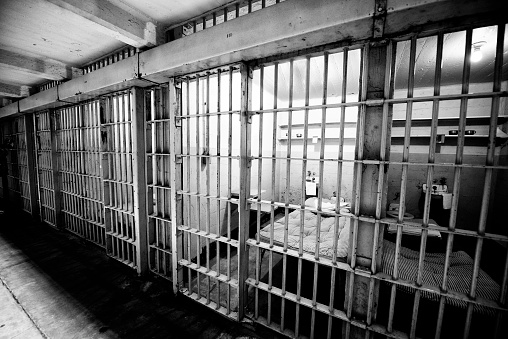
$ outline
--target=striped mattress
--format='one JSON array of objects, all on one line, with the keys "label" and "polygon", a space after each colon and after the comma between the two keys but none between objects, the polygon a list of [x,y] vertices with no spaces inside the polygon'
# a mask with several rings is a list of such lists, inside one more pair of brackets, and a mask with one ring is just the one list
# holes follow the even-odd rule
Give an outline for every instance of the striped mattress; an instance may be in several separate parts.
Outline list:
[{"label": "striped mattress", "polygon": [[[450,254],[450,266],[448,272],[448,281],[447,286],[449,291],[458,292],[468,295],[470,290],[474,261],[466,252],[458,251]],[[442,286],[445,258],[445,253],[426,253],[422,278],[423,285]],[[416,281],[418,271],[419,251],[416,251],[401,247],[399,261],[399,278],[411,281]],[[476,296],[495,301],[499,299],[500,287],[487,273],[480,269],[477,284]],[[395,244],[385,240],[384,242],[382,262],[382,272],[392,276],[395,259]],[[445,303],[462,308],[467,308],[467,302],[453,298],[447,298]],[[431,292],[423,291],[421,297],[435,301],[439,301],[439,295]],[[474,310],[481,313],[493,314],[494,310],[485,306],[474,305]],[[401,287],[408,292],[414,293],[414,289],[407,287]]]},{"label": "striped mattress", "polygon": [[[303,252],[314,254],[316,246],[317,215],[306,210],[304,214],[304,227],[301,228],[301,212],[297,210],[290,213],[287,217],[287,240],[288,248],[298,250],[300,246],[300,232],[303,231]],[[450,266],[448,272],[448,291],[469,294],[474,261],[466,252],[458,251],[450,254]],[[443,279],[445,253],[426,253],[422,278],[423,285],[440,287]],[[399,264],[399,278],[410,281],[416,281],[418,268],[419,252],[401,246]],[[319,240],[320,244],[319,251],[320,257],[331,258],[333,253],[335,218],[322,216],[320,224],[321,228]],[[500,287],[487,273],[480,269],[477,284],[477,296],[483,298],[495,301],[499,299]],[[347,218],[340,217],[338,225],[339,238],[337,242],[336,253],[337,258],[346,261],[349,244],[349,222],[345,222]],[[382,272],[392,276],[395,259],[395,244],[385,240],[383,248],[382,265]],[[274,244],[283,246],[286,226],[286,218],[282,218],[274,222],[273,237]],[[260,240],[266,243],[270,242],[271,232],[271,224],[260,230]],[[467,308],[467,301],[447,297],[446,303],[461,308]],[[423,290],[422,297],[433,301],[439,302],[439,294]],[[478,305],[474,305],[474,311],[491,315],[495,311],[488,307]],[[414,293],[414,288],[399,286],[399,288],[409,293]]]}]

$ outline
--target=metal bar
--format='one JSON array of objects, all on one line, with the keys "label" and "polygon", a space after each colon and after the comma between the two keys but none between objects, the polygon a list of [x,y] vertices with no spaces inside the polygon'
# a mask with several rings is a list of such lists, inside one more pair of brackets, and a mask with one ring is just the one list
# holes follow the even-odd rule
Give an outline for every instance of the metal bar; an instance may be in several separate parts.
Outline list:
[{"label": "metal bar", "polygon": [[[412,99],[414,90],[414,81],[416,57],[416,49],[417,41],[416,36],[411,39],[410,50],[409,68],[407,97]],[[406,109],[406,125],[404,141],[403,156],[403,161],[409,161],[410,140],[412,112],[413,108],[412,102],[408,102]],[[422,273],[424,261],[427,236],[427,232],[428,220],[426,226],[425,219],[421,235],[420,250],[416,283],[417,285],[421,285]],[[402,177],[401,194],[398,220],[402,222],[405,212],[406,194],[407,182],[408,166],[403,165],[402,170]],[[418,316],[420,293],[418,289],[415,294],[414,300],[410,333],[410,338],[415,338],[416,332],[416,327]]]},{"label": "metal bar", "polygon": [[[456,163],[460,165],[463,161],[464,145],[467,111],[467,106],[468,102],[467,98],[462,98],[460,105],[459,134],[458,135],[456,157]],[[470,56],[471,52],[470,48],[472,40],[472,29],[467,29],[466,34],[463,67],[462,86],[461,93],[465,94],[469,92],[470,61]],[[453,229],[455,228],[460,190],[461,167],[455,167],[452,204],[450,216],[449,228]],[[470,315],[466,316],[466,321],[464,331],[464,338],[467,338],[469,333],[470,321]],[[449,241],[453,241],[452,237]],[[470,314],[469,309],[467,314]]]},{"label": "metal bar", "polygon": [[[426,102],[438,99],[441,101],[451,101],[465,98],[470,99],[475,99],[499,97],[508,97],[508,91],[500,91],[502,90],[494,92],[485,92],[457,94],[450,94],[435,96],[436,95],[428,96],[422,96],[407,98],[385,98],[364,100],[360,100],[352,102],[330,103],[329,104],[313,105],[308,106],[308,110],[312,110],[326,108],[357,107],[362,105],[373,106],[381,106],[386,103],[394,104],[398,104],[410,102],[414,103],[419,102]],[[250,114],[257,114],[275,112],[288,111],[286,110],[297,111],[304,110],[306,106],[297,106],[290,108],[277,108],[258,110],[252,110]],[[343,49],[346,51],[347,47]]]},{"label": "metal bar", "polygon": [[[277,153],[277,138],[275,131],[272,135],[272,165],[271,188],[272,186],[271,203],[273,204],[276,199],[276,194],[275,190],[277,165],[277,161],[275,157]],[[274,63],[273,88],[273,108],[276,109],[278,105],[278,69],[279,63]],[[275,210],[274,206],[270,205],[270,247],[273,247],[274,241],[274,228]],[[268,287],[270,291],[273,284],[273,251],[269,250],[268,279]],[[268,324],[271,324],[272,303],[272,294],[268,292],[268,311],[267,320]],[[276,131],[278,124],[277,111],[273,112],[273,121],[272,130]]]},{"label": "metal bar", "polygon": [[[442,33],[437,36],[436,58],[434,80],[434,96],[439,96],[440,94],[442,65],[443,52],[444,36]],[[430,213],[430,184],[432,183],[433,171],[433,167],[428,166],[427,188],[424,205],[424,213],[423,211],[424,218],[427,218]],[[436,328],[435,339],[439,339],[441,334],[441,330],[444,312],[445,302],[445,298],[441,296],[439,307]],[[448,273],[447,271],[449,266],[450,254],[452,249],[450,243],[450,248],[447,245],[444,269],[442,289],[446,292],[447,286],[447,277]],[[434,100],[432,110],[432,132],[436,133],[439,115],[439,100]],[[429,146],[429,162],[434,162],[435,158],[436,144],[435,137],[431,139],[431,143]]]},{"label": "metal bar", "polygon": [[[195,120],[196,120],[196,132],[195,136],[196,150],[196,191],[201,194],[201,179],[200,166],[201,160],[200,156],[202,152],[200,148],[200,127],[201,117],[198,116]],[[199,115],[200,113],[200,97],[199,93],[200,89],[200,75],[196,76],[195,85],[196,89],[195,98],[195,106],[196,114]],[[196,239],[196,258],[198,269],[201,265],[201,243],[199,235]],[[201,230],[201,200],[199,196],[196,196],[197,212],[197,228]],[[197,271],[197,281],[196,279],[197,287],[197,295],[201,298],[201,277],[199,271]]]},{"label": "metal bar", "polygon": [[33,114],[26,114],[23,121],[24,125],[24,137],[26,145],[26,154],[27,158],[26,160],[28,176],[29,186],[30,213],[35,220],[39,221],[40,217],[38,199],[37,172],[36,161],[35,162],[36,155],[35,151],[34,128],[34,121]]},{"label": "metal bar", "polygon": [[[210,150],[210,133],[209,126],[210,94],[210,74],[208,71],[206,74],[206,89],[203,84],[203,91],[205,91],[203,98],[203,105],[204,103],[203,111],[205,115],[204,138],[204,153],[209,156]],[[206,163],[206,193],[209,197],[210,193],[210,170],[211,158],[202,158]],[[206,214],[205,227],[207,234],[210,234],[210,215],[211,217],[210,208],[210,199],[206,199]],[[210,238],[205,238],[206,246],[206,267],[207,271],[210,271]],[[207,304],[210,304],[210,277],[211,276],[207,275]]]},{"label": "metal bar", "polygon": [[[497,34],[496,49],[494,69],[493,91],[497,91],[501,87],[503,56],[504,50],[505,30],[506,26],[502,24],[497,26]],[[497,121],[493,121],[497,119],[500,106],[500,98],[493,98],[491,106],[491,117],[489,131],[489,146],[486,161],[487,165],[493,163],[492,158],[495,153],[495,141]],[[506,305],[506,293],[508,286],[507,277],[508,279],[508,256],[505,260],[501,289],[499,297],[499,303],[502,305]],[[492,170],[487,170],[484,189],[484,199],[482,200],[482,209],[481,213],[482,219],[480,223],[479,234],[485,234],[485,225],[481,223],[487,221],[483,219],[486,217],[487,211],[483,211],[485,204],[489,205],[483,200],[488,196],[485,191],[491,187],[487,187],[487,179],[492,181]],[[501,338],[502,319],[507,317],[499,312],[496,316],[496,321],[495,338]],[[473,292],[473,288],[471,286],[471,292]],[[475,277],[475,271],[472,276]],[[484,208],[487,210],[487,206]]]},{"label": "metal bar", "polygon": [[[228,178],[228,189],[227,193],[228,199],[231,199],[232,193],[231,191],[232,187],[232,157],[231,159],[232,151],[232,114],[229,114],[228,119]],[[228,74],[228,110],[231,111],[233,106],[233,68],[234,67],[230,66]],[[227,204],[227,238],[231,241],[231,204],[228,200]],[[227,272],[228,282],[231,278],[231,246],[227,245]],[[231,287],[228,283],[227,288],[227,314],[231,314]]]},{"label": "metal bar", "polygon": [[[353,269],[358,266],[357,273],[348,275],[348,286],[346,300],[348,312],[353,308],[357,317],[366,318],[370,322],[376,318],[377,301],[379,292],[379,282],[373,282],[369,279],[365,279],[359,272],[370,272],[373,266],[376,272],[380,267],[380,257],[382,253],[382,247],[378,245],[384,231],[384,227],[375,225],[354,219],[352,234],[350,238],[350,252],[348,256],[348,261]],[[390,133],[389,129],[380,127],[384,123],[391,120],[391,112],[387,107],[362,105],[359,113],[355,159],[381,159],[389,153],[389,143]],[[389,82],[386,78],[389,73],[386,68],[391,66],[391,56],[387,56],[390,51],[386,44],[377,44],[372,46],[366,45],[362,56],[359,100],[364,101],[388,97]],[[378,172],[386,170],[377,165],[356,165],[354,175],[355,187],[353,207],[354,215],[384,215],[386,206],[386,193],[381,196],[371,190],[371,186],[384,188],[381,192],[386,192],[387,182],[386,176]],[[343,333],[359,338],[369,334],[359,328],[351,328],[347,322],[343,329]],[[353,305],[353,294],[356,301]],[[383,91],[376,90],[383,87]]]},{"label": "metal bar", "polygon": [[252,78],[252,69],[245,64],[240,64],[241,86],[241,119],[240,152],[241,159],[240,164],[240,186],[239,223],[238,228],[239,232],[238,263],[238,279],[239,283],[238,294],[238,320],[241,320],[244,316],[247,304],[247,298],[248,298],[246,281],[248,277],[248,268],[249,264],[248,249],[246,242],[248,238],[249,230],[249,223],[250,205],[248,201],[250,193],[250,170],[251,164],[249,159],[251,151],[251,126],[249,119],[248,112],[251,106]]},{"label": "metal bar", "polygon": [[[328,162],[354,163],[358,164],[375,165],[400,165],[429,167],[430,166],[439,168],[442,167],[453,167],[487,169],[493,169],[508,170],[508,166],[498,165],[486,165],[464,164],[442,163],[413,162],[393,161],[386,161],[367,159],[359,160],[361,159],[346,159],[328,158],[327,158],[321,160]],[[262,159],[275,160],[286,160],[286,157],[277,157],[263,156]],[[297,157],[292,157],[292,160],[303,160],[303,158]],[[315,158],[307,158],[307,160],[313,160],[318,161],[321,159]],[[251,159],[258,159],[258,156],[251,156]]]},{"label": "metal bar", "polygon": [[[102,154],[103,151],[109,151],[109,143],[112,142],[112,137],[110,131],[112,127],[110,126],[102,126],[103,123],[107,123],[111,121],[111,118],[113,105],[111,97],[101,97],[99,103],[100,121],[101,125],[100,129],[101,137],[101,148],[100,146],[101,154],[103,186],[104,184],[103,196],[104,206],[106,207],[111,201],[113,195],[111,183],[103,180],[112,178],[110,166],[110,156],[107,154]],[[113,214],[112,210],[108,208],[104,208],[104,214],[105,218],[104,221],[106,234],[112,230],[113,224],[112,222]],[[115,246],[112,236],[106,236],[106,253],[111,256],[114,255]],[[67,118],[65,114],[63,118]]]},{"label": "metal bar", "polygon": [[55,227],[60,228],[64,228],[62,217],[61,185],[60,178],[60,170],[58,162],[58,138],[57,134],[58,126],[58,113],[54,110],[49,110],[50,137],[51,145],[51,163],[52,169],[53,191],[54,197],[55,219]]},{"label": "metal bar", "polygon": [[[216,142],[217,148],[215,156],[217,160],[216,179],[216,189],[217,193],[216,204],[216,228],[217,240],[221,235],[221,217],[220,213],[221,209],[221,200],[219,199],[221,196],[221,160],[220,156],[221,152],[221,129],[222,127],[221,116],[217,116],[216,137]],[[221,112],[221,83],[222,73],[221,69],[218,69],[217,78],[217,112]],[[215,255],[216,259],[217,278],[220,274],[221,261],[220,250],[220,242],[216,240],[216,251]],[[220,300],[221,294],[220,283],[217,283],[217,294],[218,298],[217,303],[217,307],[221,306],[220,305]]]},{"label": "metal bar", "polygon": [[[265,68],[261,67],[259,71],[259,104],[261,109],[263,108],[264,92],[264,72]],[[262,157],[263,151],[263,114],[259,115],[258,142],[258,153],[260,157]],[[258,201],[261,201],[262,180],[262,159],[258,159],[257,180],[257,197]],[[258,204],[256,207],[256,242],[259,243],[260,241],[261,209],[261,205]],[[256,260],[255,277],[257,283],[260,279],[261,253],[261,249],[258,247],[256,247]],[[259,291],[256,287],[255,292],[255,301],[254,310],[256,320],[259,316]],[[275,188],[272,186],[272,190]]]},{"label": "metal bar", "polygon": [[177,124],[175,117],[182,114],[181,105],[181,90],[180,83],[176,83],[174,78],[170,78],[168,86],[169,91],[168,96],[168,107],[171,124],[169,136],[170,138],[170,162],[171,188],[170,192],[171,196],[171,260],[173,291],[175,294],[179,292],[179,287],[183,285],[183,271],[178,269],[178,260],[182,259],[183,249],[183,239],[182,232],[178,230],[178,226],[183,224],[183,196],[176,193],[183,187],[183,163],[178,160],[178,155],[182,153],[182,126]]},{"label": "metal bar", "polygon": [[[363,159],[363,147],[365,128],[365,106],[361,105],[357,119],[357,127],[355,149],[355,159]],[[354,169],[354,183],[352,207],[354,215],[358,216],[360,212],[361,192],[362,179],[361,172],[361,167],[357,164]],[[348,264],[354,269],[356,268],[358,237],[358,230],[359,226],[358,220],[353,220],[351,224],[353,228],[349,238]],[[353,303],[354,294],[356,290],[355,286],[355,275],[351,273],[346,276],[345,306],[348,318],[352,315]],[[359,100],[366,100],[365,76],[368,65],[369,46],[366,45],[361,56],[360,67],[361,76],[360,77],[360,86]],[[346,323],[342,328],[343,336],[350,338],[351,334],[351,328],[350,323]]]},{"label": "metal bar", "polygon": [[[190,115],[190,81],[187,76],[185,79],[185,87],[186,91],[185,95],[186,109],[185,115]],[[186,154],[191,154],[191,141],[190,124],[190,120],[187,120],[186,127]],[[187,163],[186,178],[187,186],[190,192],[191,182],[191,158],[187,158]],[[191,222],[191,207],[192,197],[189,195],[187,198],[187,222],[190,226]],[[192,239],[189,233],[186,240],[187,242],[187,259],[191,261],[191,251]],[[188,287],[188,294],[192,293],[192,279],[191,270],[189,267],[187,271]]]},{"label": "metal bar", "polygon": [[45,217],[43,213],[43,205],[45,202],[45,197],[42,191],[42,187],[46,184],[41,177],[41,172],[40,168],[42,160],[40,157],[41,141],[41,133],[38,131],[42,124],[41,121],[44,113],[35,113],[33,121],[34,139],[35,161],[34,159],[35,165],[36,180],[37,190],[37,197],[39,210],[38,211],[41,223],[45,221]]},{"label": "metal bar", "polygon": [[[304,111],[304,134],[302,155],[303,159],[302,164],[302,174],[301,205],[302,209],[300,212],[300,223],[299,246],[299,251],[300,255],[303,254],[303,239],[305,223],[305,206],[306,184],[306,180],[307,164],[308,128],[309,113],[306,108]],[[297,301],[296,306],[295,335],[299,337],[300,329],[300,306],[299,301],[301,297],[301,287],[302,265],[303,265],[301,256],[298,259]],[[304,97],[305,106],[309,106],[310,84],[310,56],[306,56],[305,77],[305,90]],[[318,213],[317,218],[316,232],[319,232],[320,226],[320,216]],[[318,210],[320,210],[320,206],[318,206]],[[313,327],[311,324],[311,330]]]},{"label": "metal bar", "polygon": [[[285,200],[285,217],[284,240],[284,250],[287,251],[288,245],[288,209],[290,189],[290,185],[291,151],[291,137],[287,143],[286,161]],[[290,58],[289,65],[289,90],[288,107],[292,107],[293,103],[294,77],[294,60]],[[287,261],[287,256],[285,252],[283,255],[283,266],[282,289],[282,294],[286,293],[286,283]],[[285,326],[285,299],[282,297],[281,304],[281,314],[280,327],[281,331],[284,331]],[[292,111],[288,111],[288,135],[292,135]]]}]

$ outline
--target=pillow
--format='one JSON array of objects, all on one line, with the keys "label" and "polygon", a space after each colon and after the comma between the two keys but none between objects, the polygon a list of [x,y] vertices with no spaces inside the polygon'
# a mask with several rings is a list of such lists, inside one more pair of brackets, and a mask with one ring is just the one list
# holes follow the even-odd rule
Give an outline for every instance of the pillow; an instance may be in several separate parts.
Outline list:
[{"label": "pillow", "polygon": [[[327,212],[335,212],[336,201],[335,197],[332,197],[332,199],[322,199],[321,208],[322,211]],[[310,197],[312,198],[308,198],[305,202],[305,206],[312,208],[317,210],[318,206],[318,198],[316,197]],[[350,205],[349,203],[345,202],[343,198],[341,198],[341,200],[339,208],[342,212],[343,209],[349,209]]]}]

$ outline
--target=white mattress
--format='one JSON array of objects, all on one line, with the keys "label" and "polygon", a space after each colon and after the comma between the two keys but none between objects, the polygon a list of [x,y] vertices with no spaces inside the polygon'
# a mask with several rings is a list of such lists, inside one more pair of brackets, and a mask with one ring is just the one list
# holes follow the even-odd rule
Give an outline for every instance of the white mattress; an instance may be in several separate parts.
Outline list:
[{"label": "white mattress", "polygon": [[[331,258],[333,254],[335,217],[327,217],[321,216],[320,232],[319,237],[320,242],[319,247],[319,253],[320,257],[324,257]],[[314,254],[316,249],[317,231],[318,215],[310,211],[304,211],[303,236],[303,251]],[[288,214],[287,219],[288,248],[299,250],[300,246],[301,216],[301,210],[296,210]],[[338,224],[338,237],[336,255],[338,257],[346,257],[347,255],[349,240],[349,219],[344,217],[339,217]],[[286,216],[274,222],[273,237],[274,243],[278,245],[283,245],[285,232]],[[269,242],[271,234],[271,224],[260,230],[260,237],[263,242]]]}]

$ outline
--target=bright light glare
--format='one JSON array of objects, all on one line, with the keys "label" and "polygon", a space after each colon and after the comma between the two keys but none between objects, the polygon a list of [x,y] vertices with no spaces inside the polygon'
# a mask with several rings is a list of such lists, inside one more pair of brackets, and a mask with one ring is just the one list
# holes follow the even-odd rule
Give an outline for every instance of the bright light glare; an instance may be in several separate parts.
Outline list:
[{"label": "bright light glare", "polygon": [[473,49],[471,55],[471,62],[478,62],[482,59],[483,55],[480,46],[473,46]]}]

